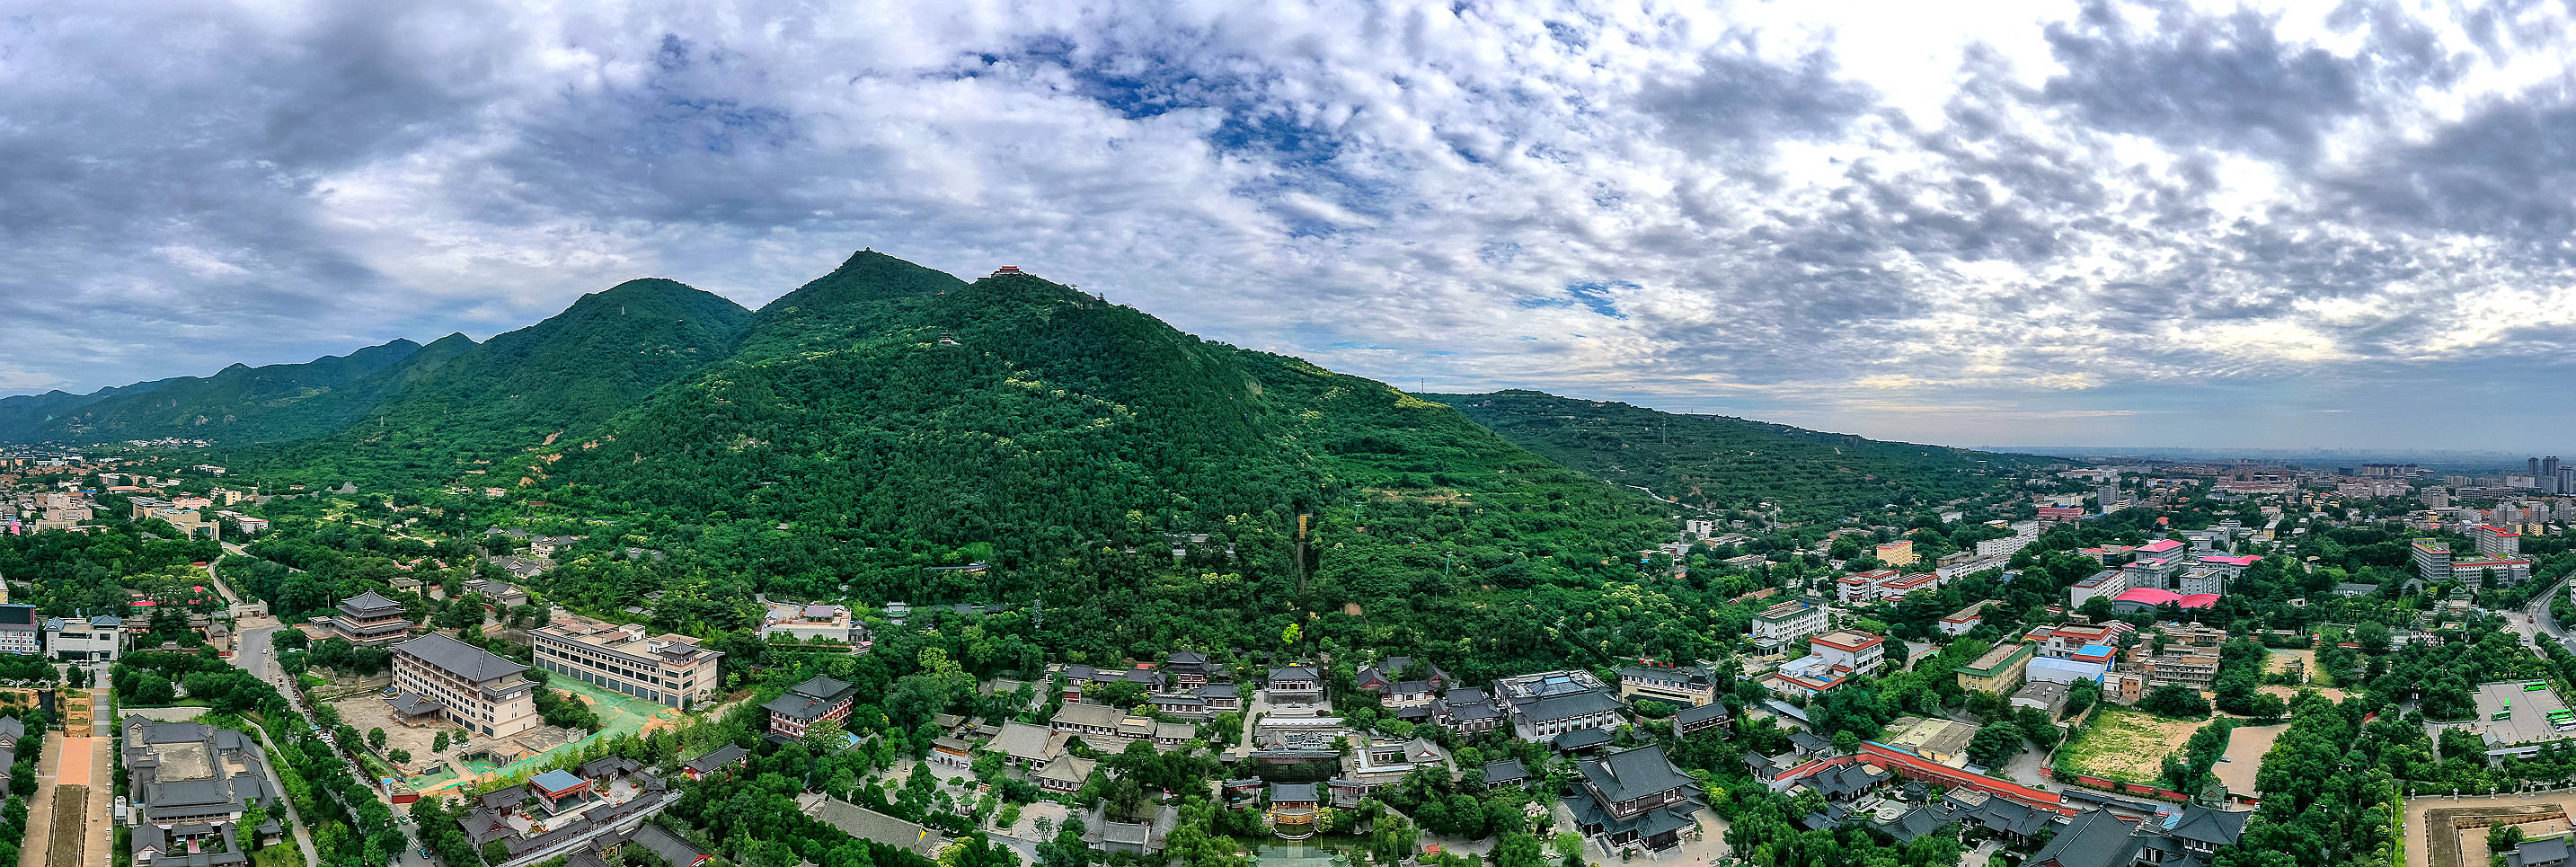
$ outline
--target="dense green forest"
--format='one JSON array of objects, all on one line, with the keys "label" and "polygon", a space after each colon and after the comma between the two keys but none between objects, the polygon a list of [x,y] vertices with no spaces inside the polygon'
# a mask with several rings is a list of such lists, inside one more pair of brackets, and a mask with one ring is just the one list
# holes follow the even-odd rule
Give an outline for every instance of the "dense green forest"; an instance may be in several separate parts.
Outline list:
[{"label": "dense green forest", "polygon": [[406,339],[309,362],[252,367],[236,364],[207,377],[182,377],[76,395],[59,392],[0,400],[0,441],[190,438],[241,442],[302,440],[348,429],[384,400],[404,378],[432,368],[472,342],[457,334],[426,347]]},{"label": "dense green forest", "polygon": [[1645,487],[1659,497],[1696,508],[1758,511],[1761,503],[1774,504],[1779,519],[1793,522],[1834,521],[1890,505],[1933,504],[1990,494],[2011,483],[2017,472],[2051,463],[2049,458],[1873,440],[1723,416],[1666,413],[1622,403],[1579,400],[1522,389],[1462,395],[1425,394],[1423,398],[1447,403],[1516,444],[1572,468],[1621,484]]},{"label": "dense green forest", "polygon": [[[388,397],[344,431],[291,446],[223,446],[202,454],[276,490],[354,485],[384,500],[349,504],[381,529],[380,504],[430,507],[437,537],[471,536],[492,523],[596,537],[598,547],[549,578],[566,594],[616,610],[659,588],[680,621],[721,628],[739,612],[686,599],[737,599],[744,589],[797,597],[1045,605],[1045,645],[1111,655],[1172,645],[1272,647],[1292,624],[1310,641],[1411,642],[1446,663],[1495,666],[1602,656],[1623,643],[1674,655],[1716,653],[1742,624],[1718,624],[1723,598],[1784,580],[1704,563],[1677,583],[1671,558],[1638,554],[1675,537],[1682,508],[1576,470],[1625,480],[1589,461],[1570,469],[1447,406],[1297,360],[1198,339],[1143,313],[1030,276],[1009,273],[970,282],[870,251],[755,312],[668,280],[638,280],[584,298],[559,316],[483,343],[440,341],[436,366],[387,365]],[[1703,449],[1778,451],[1783,470],[1721,461],[1728,484],[1828,510],[1986,494],[2006,477],[1976,470],[1980,456],[1720,420],[1764,434],[1702,439]],[[378,583],[419,556],[389,530],[358,558],[316,557],[290,595],[303,603]],[[308,500],[264,507],[285,534],[261,547],[357,544],[370,538]],[[673,552],[668,562],[632,562],[604,552],[626,544]],[[256,583],[291,584],[269,567],[242,564]],[[1820,457],[1840,448],[1868,456],[1828,466]]]}]

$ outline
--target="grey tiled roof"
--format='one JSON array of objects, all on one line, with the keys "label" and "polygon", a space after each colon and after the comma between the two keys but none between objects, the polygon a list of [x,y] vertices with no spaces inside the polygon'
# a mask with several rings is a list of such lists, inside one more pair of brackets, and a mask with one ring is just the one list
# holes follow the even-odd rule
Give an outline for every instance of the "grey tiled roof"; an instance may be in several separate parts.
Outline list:
[{"label": "grey tiled roof", "polygon": [[430,633],[394,646],[396,655],[407,655],[471,682],[482,682],[518,674],[527,670],[528,666],[519,664],[442,634]]}]

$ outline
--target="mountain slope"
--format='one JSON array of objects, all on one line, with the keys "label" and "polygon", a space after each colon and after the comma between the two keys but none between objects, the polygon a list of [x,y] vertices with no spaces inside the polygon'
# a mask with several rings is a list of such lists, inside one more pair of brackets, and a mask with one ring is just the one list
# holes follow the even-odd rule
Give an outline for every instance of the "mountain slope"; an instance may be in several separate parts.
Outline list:
[{"label": "mountain slope", "polygon": [[1259,421],[1267,416],[1248,378],[1217,352],[1149,317],[1025,275],[965,283],[877,254],[863,253],[839,270],[766,306],[744,338],[742,353],[647,401],[599,441],[561,450],[554,474],[600,498],[696,512],[719,510],[760,523],[828,518],[853,538],[909,539],[926,548],[889,550],[893,560],[995,543],[1058,550],[1098,541],[1142,542],[1168,520],[1218,521],[1225,515],[1290,508],[1287,479],[1311,479]]},{"label": "mountain slope", "polygon": [[233,441],[288,440],[317,436],[348,427],[385,396],[400,379],[386,374],[407,365],[422,345],[400,339],[340,356],[328,356],[304,363],[252,367],[236,364],[207,377],[183,377],[96,392],[77,401],[13,399],[0,402],[0,438],[80,440],[194,438]]},{"label": "mountain slope", "polygon": [[[865,252],[840,269],[762,309],[736,355],[662,391],[588,440],[563,440],[506,470],[540,480],[528,494],[579,514],[643,511],[728,573],[759,575],[773,592],[930,600],[1043,598],[1104,616],[1103,634],[1125,629],[1106,600],[1127,599],[1162,580],[1145,567],[1181,533],[1185,559],[1208,573],[1186,593],[1204,616],[1235,624],[1272,616],[1291,603],[1316,607],[1461,604],[1481,586],[1526,587],[1544,580],[1633,572],[1611,564],[1672,533],[1671,517],[1645,501],[1528,454],[1448,408],[1292,359],[1201,341],[1147,315],[1026,275],[1002,275],[967,283]],[[1002,567],[993,573],[922,572],[975,559]]]},{"label": "mountain slope", "polygon": [[1750,510],[1767,501],[1781,508],[1784,519],[1830,520],[1893,503],[1935,503],[1992,492],[2010,483],[2013,471],[2047,463],[2050,458],[1881,441],[1722,416],[1665,413],[1624,403],[1585,401],[1522,389],[1483,394],[1421,396],[1450,405],[1514,443],[1572,468],[1612,482],[1643,487],[1658,495],[1695,507]]},{"label": "mountain slope", "polygon": [[416,481],[452,477],[466,465],[542,444],[556,435],[588,429],[635,405],[652,392],[730,353],[751,313],[727,299],[668,280],[643,278],[582,297],[560,314],[478,344],[456,345],[457,335],[425,347],[446,353],[438,364],[413,370],[353,428],[296,452],[286,462],[302,467]]}]

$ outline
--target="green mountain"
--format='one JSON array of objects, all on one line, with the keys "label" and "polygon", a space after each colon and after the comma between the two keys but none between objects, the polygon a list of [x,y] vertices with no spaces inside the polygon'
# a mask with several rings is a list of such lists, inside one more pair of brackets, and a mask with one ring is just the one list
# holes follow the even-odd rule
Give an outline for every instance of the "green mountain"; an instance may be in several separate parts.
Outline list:
[{"label": "green mountain", "polygon": [[[578,442],[568,438],[488,474],[517,473],[534,480],[525,495],[573,515],[626,514],[653,539],[689,548],[712,573],[754,576],[771,593],[916,600],[1045,600],[1050,624],[1110,646],[1170,640],[1177,623],[1249,629],[1226,640],[1277,634],[1289,610],[1371,612],[1372,623],[1469,623],[1539,616],[1495,601],[1544,585],[1634,578],[1634,551],[1672,536],[1675,526],[1663,508],[1521,450],[1449,408],[1297,360],[1200,340],[1145,314],[1025,274],[965,282],[876,253],[867,253],[760,310],[732,358],[694,372]],[[1458,634],[1505,659],[1549,641],[1546,629],[1526,625]],[[926,569],[989,561],[988,572]]]},{"label": "green mountain", "polygon": [[310,362],[252,367],[236,364],[207,377],[183,377],[100,391],[74,398],[60,392],[0,401],[0,439],[80,441],[180,437],[235,441],[290,440],[318,436],[346,428],[383,399],[399,376],[388,374],[408,367],[423,347],[413,341],[401,339],[341,356],[327,356]]},{"label": "green mountain", "polygon": [[423,348],[442,352],[439,363],[404,371],[398,384],[353,427],[292,452],[286,464],[380,478],[419,481],[447,478],[526,449],[545,446],[559,436],[584,432],[638,403],[658,389],[731,354],[751,313],[726,299],[667,279],[638,279],[580,298],[565,311],[527,328],[498,335],[483,343],[441,346],[458,335]]},{"label": "green mountain", "polygon": [[2013,483],[2016,472],[2052,462],[2049,458],[1875,440],[1723,416],[1667,413],[1617,402],[1586,401],[1521,389],[1484,394],[1422,396],[1451,406],[1514,443],[1564,465],[1612,482],[1646,489],[1659,499],[1699,508],[1755,510],[1764,502],[1776,505],[1786,520],[1829,521],[1890,505],[1937,503],[1990,493]]},{"label": "green mountain", "polygon": [[[1178,333],[1152,317],[1025,275],[966,282],[876,253],[862,253],[829,274],[762,308],[736,356],[646,400],[597,442],[543,456],[555,475],[600,501],[651,504],[690,513],[718,511],[759,524],[818,521],[841,527],[852,538],[895,540],[877,556],[899,561],[918,555],[945,561],[1000,542],[1018,550],[1066,550],[1106,539],[1123,545],[1157,541],[1165,524],[1311,507],[1316,476],[1281,438],[1252,378],[1229,361],[1229,352]],[[549,497],[564,503],[584,496],[576,491]]]}]

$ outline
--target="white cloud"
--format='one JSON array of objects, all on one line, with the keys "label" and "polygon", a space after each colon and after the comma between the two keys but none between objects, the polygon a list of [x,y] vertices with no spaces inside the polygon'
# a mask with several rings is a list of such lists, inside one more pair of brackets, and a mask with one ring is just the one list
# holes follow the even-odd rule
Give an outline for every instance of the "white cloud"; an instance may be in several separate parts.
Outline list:
[{"label": "white cloud", "polygon": [[[2016,424],[2119,418],[2070,396],[2304,375],[2363,379],[2370,364],[2436,372],[2494,357],[2556,358],[2569,284],[2564,252],[2533,240],[2576,213],[2551,153],[2468,152],[2470,124],[2551,141],[2566,22],[2526,9],[2486,39],[2448,8],[2117,10],[2109,27],[2066,0],[1979,4],[1189,3],[1150,7],[1037,1],[1003,4],[445,6],[385,16],[187,4],[130,17],[104,9],[0,30],[0,148],[0,200],[30,203],[0,223],[0,248],[27,265],[0,285],[0,345],[87,338],[80,365],[14,357],[21,374],[90,386],[347,350],[353,341],[506,329],[629,276],[672,276],[757,305],[865,245],[966,275],[1013,263],[1163,315],[1188,330],[1389,379],[1622,392],[1705,408],[1855,387],[1931,407],[2017,394]],[[208,325],[235,328],[234,340],[167,346]],[[1823,408],[1858,428],[1896,411]]]}]

